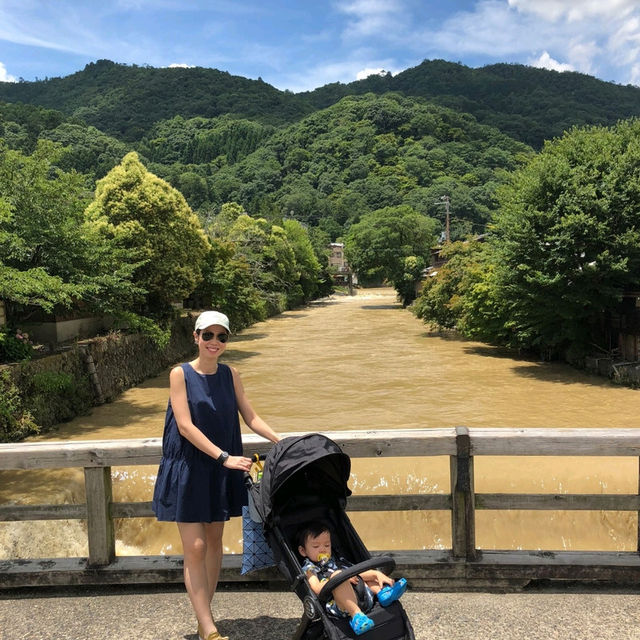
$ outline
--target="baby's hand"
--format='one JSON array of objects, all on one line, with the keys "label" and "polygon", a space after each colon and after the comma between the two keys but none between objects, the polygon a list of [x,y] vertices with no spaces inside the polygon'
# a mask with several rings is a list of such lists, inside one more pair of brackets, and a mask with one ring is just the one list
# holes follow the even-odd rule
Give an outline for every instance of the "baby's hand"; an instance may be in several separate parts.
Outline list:
[{"label": "baby's hand", "polygon": [[381,588],[385,586],[386,585],[391,586],[393,585],[395,581],[393,579],[386,575],[381,572],[377,572],[377,576],[376,576],[378,583]]}]

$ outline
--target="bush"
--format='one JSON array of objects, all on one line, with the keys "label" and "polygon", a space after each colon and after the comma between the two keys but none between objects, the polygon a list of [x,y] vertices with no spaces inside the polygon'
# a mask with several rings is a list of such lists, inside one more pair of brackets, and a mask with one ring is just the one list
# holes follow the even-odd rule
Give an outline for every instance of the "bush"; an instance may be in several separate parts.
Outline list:
[{"label": "bush", "polygon": [[5,328],[0,331],[0,363],[8,363],[31,359],[33,351],[33,345],[29,338],[28,334],[21,331]]},{"label": "bush", "polygon": [[66,394],[72,390],[73,386],[73,378],[70,374],[52,371],[44,371],[34,374],[32,381],[33,387],[36,393],[55,395]]},{"label": "bush", "polygon": [[92,392],[89,380],[81,374],[49,370],[32,373],[30,371],[24,372],[20,380],[20,385],[23,395],[23,405],[42,429],[48,430],[56,424],[86,413],[92,404]]},{"label": "bush", "polygon": [[19,441],[32,434],[38,433],[39,429],[34,421],[30,412],[23,407],[22,402],[18,389],[11,378],[9,371],[5,370],[0,371],[0,441],[5,442]]}]

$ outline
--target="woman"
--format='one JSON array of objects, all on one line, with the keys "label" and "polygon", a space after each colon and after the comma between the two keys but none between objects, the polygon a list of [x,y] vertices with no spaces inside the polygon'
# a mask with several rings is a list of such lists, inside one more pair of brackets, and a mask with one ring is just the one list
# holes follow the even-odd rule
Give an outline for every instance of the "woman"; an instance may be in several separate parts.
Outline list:
[{"label": "woman", "polygon": [[276,443],[280,438],[253,409],[245,393],[239,374],[234,368],[218,362],[226,347],[230,332],[228,316],[216,311],[205,311],[196,319],[194,337],[199,353],[193,361],[174,367],[170,374],[170,395],[165,421],[163,440],[163,455],[157,476],[152,506],[159,521],[176,521],[183,546],[185,586],[198,621],[199,640],[229,640],[218,632],[211,611],[211,602],[217,586],[221,565],[224,522],[231,517],[240,515],[246,498],[242,472],[250,470],[251,460],[243,455],[238,411],[253,432]]}]

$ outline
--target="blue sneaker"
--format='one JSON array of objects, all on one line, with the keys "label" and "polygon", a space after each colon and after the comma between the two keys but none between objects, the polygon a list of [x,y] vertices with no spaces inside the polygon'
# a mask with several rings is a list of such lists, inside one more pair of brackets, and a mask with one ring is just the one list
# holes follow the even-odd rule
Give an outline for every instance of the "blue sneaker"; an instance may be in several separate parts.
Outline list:
[{"label": "blue sneaker", "polygon": [[358,612],[352,617],[350,621],[350,625],[352,629],[356,635],[360,635],[368,631],[373,628],[375,624],[373,620],[372,620],[362,612]]},{"label": "blue sneaker", "polygon": [[377,596],[379,602],[383,607],[387,607],[393,602],[399,599],[403,595],[407,588],[407,582],[405,578],[400,578],[391,586],[387,586],[380,590]]}]

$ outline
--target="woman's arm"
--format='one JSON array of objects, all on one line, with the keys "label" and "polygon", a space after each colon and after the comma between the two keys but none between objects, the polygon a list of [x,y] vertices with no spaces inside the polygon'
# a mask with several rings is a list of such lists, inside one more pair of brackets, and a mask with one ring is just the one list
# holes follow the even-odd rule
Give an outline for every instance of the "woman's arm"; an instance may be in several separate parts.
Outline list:
[{"label": "woman's arm", "polygon": [[274,443],[280,441],[280,436],[256,413],[247,397],[239,374],[234,367],[230,367],[232,372],[234,386],[238,407],[244,421],[251,430],[268,440]]},{"label": "woman's arm", "polygon": [[[216,460],[222,453],[222,449],[209,440],[199,428],[192,421],[188,403],[183,367],[177,366],[170,371],[170,400],[179,433],[196,447]],[[248,471],[251,465],[251,459],[240,456],[230,456],[223,465],[228,468]]]}]

